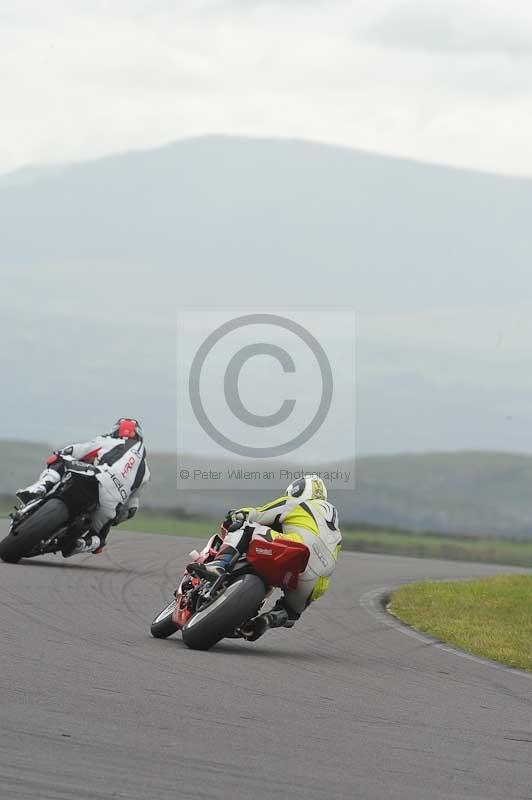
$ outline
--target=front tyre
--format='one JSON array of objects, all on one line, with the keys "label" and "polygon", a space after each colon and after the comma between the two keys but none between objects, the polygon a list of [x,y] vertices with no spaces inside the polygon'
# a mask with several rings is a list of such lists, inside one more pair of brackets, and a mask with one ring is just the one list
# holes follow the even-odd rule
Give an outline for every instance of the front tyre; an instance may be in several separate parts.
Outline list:
[{"label": "front tyre", "polygon": [[151,625],[151,634],[156,638],[166,638],[176,632],[179,628],[173,620],[173,614],[177,605],[177,601],[175,598],[166,608],[162,610],[158,616],[153,621]]},{"label": "front tyre", "polygon": [[69,512],[64,502],[56,498],[51,498],[45,502],[29,517],[16,526],[0,544],[0,559],[9,563],[16,563],[22,558],[31,555],[43,540],[49,539],[52,535],[67,523],[69,518]]},{"label": "front tyre", "polygon": [[183,641],[190,649],[208,650],[225,637],[230,635],[245,622],[256,615],[266,595],[266,589],[264,583],[258,576],[251,574],[246,574],[229,585],[225,591],[205,608],[193,615],[187,622],[182,630]]}]

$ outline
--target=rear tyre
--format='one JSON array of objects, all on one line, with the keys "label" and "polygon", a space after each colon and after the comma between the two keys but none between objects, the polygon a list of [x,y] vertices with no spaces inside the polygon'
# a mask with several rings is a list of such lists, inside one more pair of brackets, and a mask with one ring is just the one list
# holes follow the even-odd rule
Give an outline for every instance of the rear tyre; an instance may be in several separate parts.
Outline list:
[{"label": "rear tyre", "polygon": [[204,609],[193,615],[182,629],[183,642],[191,649],[208,650],[225,637],[230,635],[241,625],[252,617],[256,615],[266,595],[266,589],[264,583],[258,576],[251,574],[246,574],[228,586],[224,593],[217,598]]},{"label": "rear tyre", "polygon": [[22,558],[31,554],[43,539],[48,539],[57,531],[66,524],[69,518],[69,512],[64,502],[56,498],[50,498],[30,516],[16,527],[0,544],[0,559],[9,563],[16,563]]},{"label": "rear tyre", "polygon": [[179,626],[174,623],[172,617],[177,605],[177,601],[175,598],[166,608],[162,610],[158,616],[153,621],[151,625],[151,633],[153,637],[163,639],[168,637],[179,630]]}]

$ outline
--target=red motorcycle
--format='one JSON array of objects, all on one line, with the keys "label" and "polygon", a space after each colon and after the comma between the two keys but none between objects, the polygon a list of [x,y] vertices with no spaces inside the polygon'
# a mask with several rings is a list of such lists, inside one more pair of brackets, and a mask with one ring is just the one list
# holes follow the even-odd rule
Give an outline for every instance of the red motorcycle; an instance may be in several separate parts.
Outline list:
[{"label": "red motorcycle", "polygon": [[225,532],[222,527],[222,535],[214,535],[201,552],[193,551],[190,555],[194,562],[185,572],[172,601],[156,616],[151,625],[151,634],[157,638],[166,638],[181,629],[184,644],[193,649],[208,650],[224,638],[244,638],[241,629],[248,622],[257,615],[267,596],[276,587],[283,589],[296,588],[299,576],[306,568],[310,553],[304,544],[280,538],[272,542],[253,538],[245,555],[236,554],[226,572],[213,582],[195,574],[194,565],[212,561],[217,557]]}]

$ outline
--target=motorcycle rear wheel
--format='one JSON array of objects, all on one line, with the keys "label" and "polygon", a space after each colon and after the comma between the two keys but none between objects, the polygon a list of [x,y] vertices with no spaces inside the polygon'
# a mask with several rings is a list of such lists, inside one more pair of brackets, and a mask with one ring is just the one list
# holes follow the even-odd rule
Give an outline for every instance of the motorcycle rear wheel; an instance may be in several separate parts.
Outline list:
[{"label": "motorcycle rear wheel", "polygon": [[187,622],[182,630],[183,641],[189,648],[199,650],[208,650],[225,637],[230,635],[245,622],[256,615],[266,595],[266,588],[263,582],[257,575],[246,574],[229,585],[224,592],[205,608],[193,615]]},{"label": "motorcycle rear wheel", "polygon": [[29,556],[38,546],[42,540],[50,538],[53,534],[66,524],[69,518],[69,512],[64,502],[57,498],[50,498],[32,514],[18,525],[0,544],[0,559],[5,562],[12,563],[17,563],[21,558]]}]

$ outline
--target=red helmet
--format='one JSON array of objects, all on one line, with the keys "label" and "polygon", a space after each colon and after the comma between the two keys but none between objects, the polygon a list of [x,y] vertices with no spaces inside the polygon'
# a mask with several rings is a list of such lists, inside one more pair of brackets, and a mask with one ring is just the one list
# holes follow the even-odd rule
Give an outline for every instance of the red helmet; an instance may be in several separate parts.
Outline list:
[{"label": "red helmet", "polygon": [[130,418],[119,418],[109,434],[115,438],[135,438],[142,439],[143,437],[142,428],[140,424],[137,420]]}]

